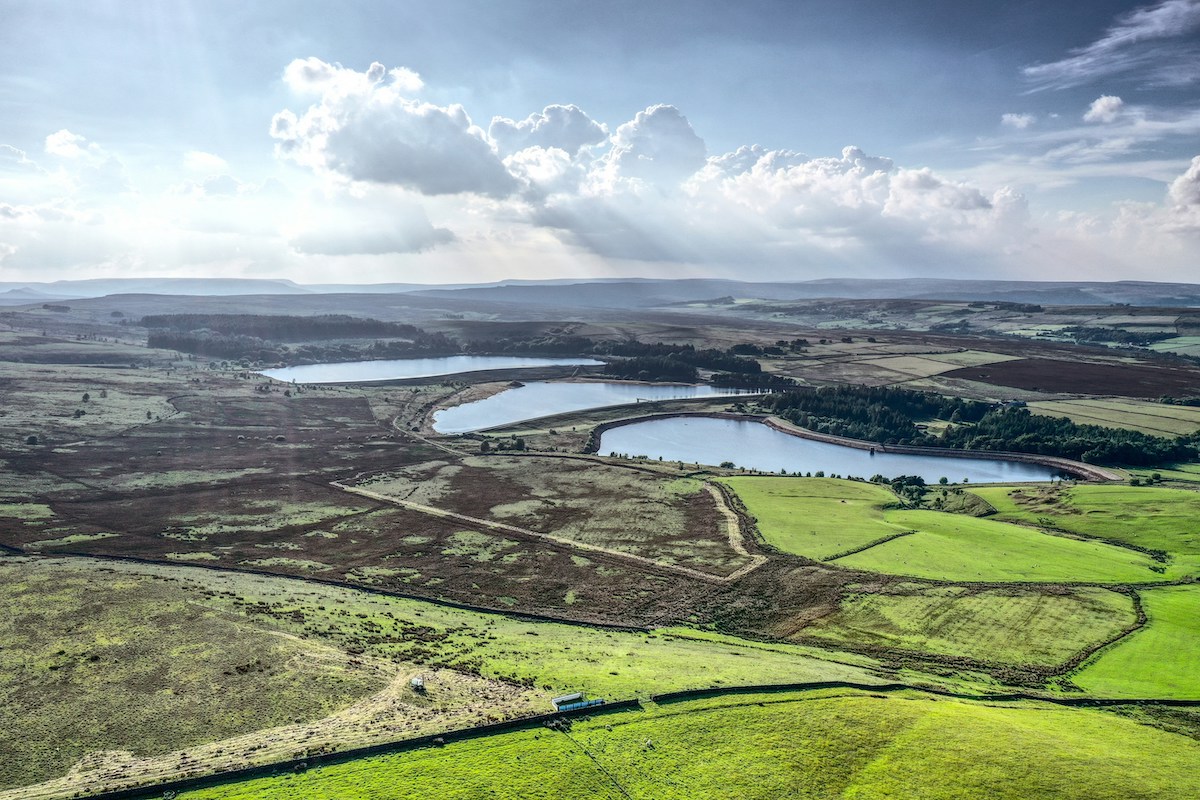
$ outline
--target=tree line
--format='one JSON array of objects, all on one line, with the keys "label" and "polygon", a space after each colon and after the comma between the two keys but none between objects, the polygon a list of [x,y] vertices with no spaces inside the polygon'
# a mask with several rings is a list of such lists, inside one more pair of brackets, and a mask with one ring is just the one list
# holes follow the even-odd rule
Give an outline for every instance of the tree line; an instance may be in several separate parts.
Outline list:
[{"label": "tree line", "polygon": [[[841,386],[781,393],[764,399],[762,403],[778,416],[810,430],[882,443],[988,451],[1007,451],[1067,458],[1097,464],[1143,466],[1196,459],[1200,435],[1172,438],[1153,436],[1137,431],[1078,424],[1066,419],[1032,414],[1027,408],[998,408],[986,403],[897,388]],[[938,434],[919,427],[920,422],[938,420],[950,423]]]},{"label": "tree line", "polygon": [[267,341],[288,342],[329,339],[376,337],[411,337],[425,333],[420,328],[406,324],[334,314],[307,316],[282,315],[222,314],[187,313],[142,316],[140,323],[143,327],[185,332],[194,331],[207,331],[229,337],[248,337]]}]

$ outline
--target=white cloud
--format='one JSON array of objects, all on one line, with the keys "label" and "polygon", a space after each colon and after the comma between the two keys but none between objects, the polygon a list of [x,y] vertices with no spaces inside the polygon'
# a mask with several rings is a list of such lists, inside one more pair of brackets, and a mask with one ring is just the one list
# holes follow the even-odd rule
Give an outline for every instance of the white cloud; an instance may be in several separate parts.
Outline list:
[{"label": "white cloud", "polygon": [[88,149],[82,146],[87,142],[85,137],[72,133],[68,130],[62,129],[47,136],[45,140],[45,153],[69,159],[79,158],[87,155]]},{"label": "white cloud", "polygon": [[1188,85],[1200,78],[1195,62],[1200,50],[1189,36],[1200,29],[1200,0],[1164,0],[1152,6],[1138,8],[1117,18],[1101,38],[1086,46],[1073,50],[1062,60],[1025,67],[1023,73],[1035,89],[1061,89],[1086,84],[1105,77],[1132,73],[1153,84],[1168,86]]},{"label": "white cloud", "polygon": [[1120,97],[1108,95],[1102,95],[1092,102],[1088,110],[1083,117],[1083,121],[1091,123],[1112,123],[1117,119],[1124,107],[1124,102]]},{"label": "white cloud", "polygon": [[611,183],[615,179],[636,179],[666,187],[676,185],[704,166],[706,149],[703,141],[694,131],[685,116],[672,105],[656,105],[636,114],[634,119],[619,126],[613,136],[611,149],[606,156],[606,180]]},{"label": "white cloud", "polygon": [[183,160],[184,168],[191,172],[209,175],[224,172],[229,169],[228,163],[222,158],[214,154],[202,151],[192,150],[185,153]]},{"label": "white cloud", "polygon": [[469,192],[498,197],[512,193],[517,183],[505,169],[483,130],[474,125],[462,105],[442,107],[405,97],[413,88],[404,71],[386,71],[376,63],[365,74],[309,58],[292,62],[284,73],[289,86],[318,94],[320,99],[300,116],[286,109],[273,117],[270,132],[278,141],[276,151],[280,157],[352,180],[409,188],[428,195],[452,194]]},{"label": "white cloud", "polygon": [[1006,126],[1022,130],[1028,128],[1033,125],[1036,121],[1035,115],[1027,113],[1004,113],[1001,118],[1001,123]]},{"label": "white cloud", "polygon": [[489,127],[489,134],[501,154],[508,155],[530,147],[557,148],[574,157],[583,146],[600,144],[608,140],[608,133],[604,126],[591,119],[588,115],[575,105],[549,105],[542,112],[532,114],[520,122],[502,117],[494,117]]},{"label": "white cloud", "polygon": [[1170,184],[1168,195],[1170,202],[1177,207],[1200,207],[1200,156],[1196,156],[1192,160],[1187,170]]},{"label": "white cloud", "polygon": [[47,136],[45,140],[45,152],[63,161],[59,174],[60,178],[73,186],[75,191],[96,194],[118,194],[131,191],[132,187],[124,163],[95,142],[89,142],[87,138],[64,128]]}]

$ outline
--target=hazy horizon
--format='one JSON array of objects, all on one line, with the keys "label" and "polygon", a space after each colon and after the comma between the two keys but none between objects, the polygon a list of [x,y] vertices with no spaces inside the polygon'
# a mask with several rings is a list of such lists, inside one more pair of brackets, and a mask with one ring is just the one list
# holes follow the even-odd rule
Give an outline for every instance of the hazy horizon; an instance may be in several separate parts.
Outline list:
[{"label": "hazy horizon", "polygon": [[1191,281],[1200,251],[1200,0],[1036,4],[834,2],[683,3],[409,3],[400,8],[308,2],[287,6],[217,2],[45,3],[9,0],[0,60],[0,283],[130,277],[222,277],[288,279],[303,284],[462,283],[569,278],[724,278],[755,281],[906,277],[1076,281]]}]

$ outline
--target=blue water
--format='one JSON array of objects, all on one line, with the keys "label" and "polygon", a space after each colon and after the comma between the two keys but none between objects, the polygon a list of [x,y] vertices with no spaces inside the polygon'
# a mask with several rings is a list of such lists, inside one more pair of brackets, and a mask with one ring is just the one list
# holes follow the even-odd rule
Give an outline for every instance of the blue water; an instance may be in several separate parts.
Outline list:
[{"label": "blue water", "polygon": [[601,434],[599,454],[643,455],[656,459],[713,465],[732,462],[739,467],[777,473],[784,468],[788,473],[824,471],[828,475],[869,479],[878,473],[890,478],[902,475],[919,475],[928,483],[935,483],[943,476],[953,483],[1017,482],[1048,481],[1058,474],[1057,470],[1039,465],[986,458],[970,458],[882,453],[805,439],[780,432],[760,422],[700,417],[678,417],[630,424],[610,429]]},{"label": "blue water", "polygon": [[460,356],[446,357],[346,362],[306,365],[268,370],[264,370],[262,374],[281,381],[304,383],[346,383],[434,377],[478,371],[556,366],[597,366],[604,362],[583,358],[549,358],[494,356]]},{"label": "blue water", "polygon": [[484,399],[435,412],[433,419],[433,430],[445,434],[462,433],[565,412],[659,400],[728,396],[747,393],[732,389],[722,389],[704,385],[615,383],[611,382],[532,382],[522,386],[508,389]]}]

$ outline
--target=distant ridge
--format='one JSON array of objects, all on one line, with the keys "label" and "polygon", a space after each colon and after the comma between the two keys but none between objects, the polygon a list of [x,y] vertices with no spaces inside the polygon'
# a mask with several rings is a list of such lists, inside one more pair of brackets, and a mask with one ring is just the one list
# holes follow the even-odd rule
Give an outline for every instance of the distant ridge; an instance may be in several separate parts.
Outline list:
[{"label": "distant ridge", "polygon": [[167,278],[110,278],[48,282],[0,282],[0,305],[15,305],[116,295],[238,296],[242,295],[401,294],[433,300],[483,301],[490,303],[567,308],[648,308],[733,299],[778,302],[826,299],[874,300],[895,299],[1037,303],[1045,305],[1103,305],[1124,304],[1166,307],[1200,307],[1200,284],[1166,283],[1139,281],[1095,282],[1056,281],[1052,282],[936,279],[824,279],[789,282],[750,282],[722,279],[606,279],[508,280],[488,283],[435,285],[406,283],[358,284],[301,284],[281,279]]}]

